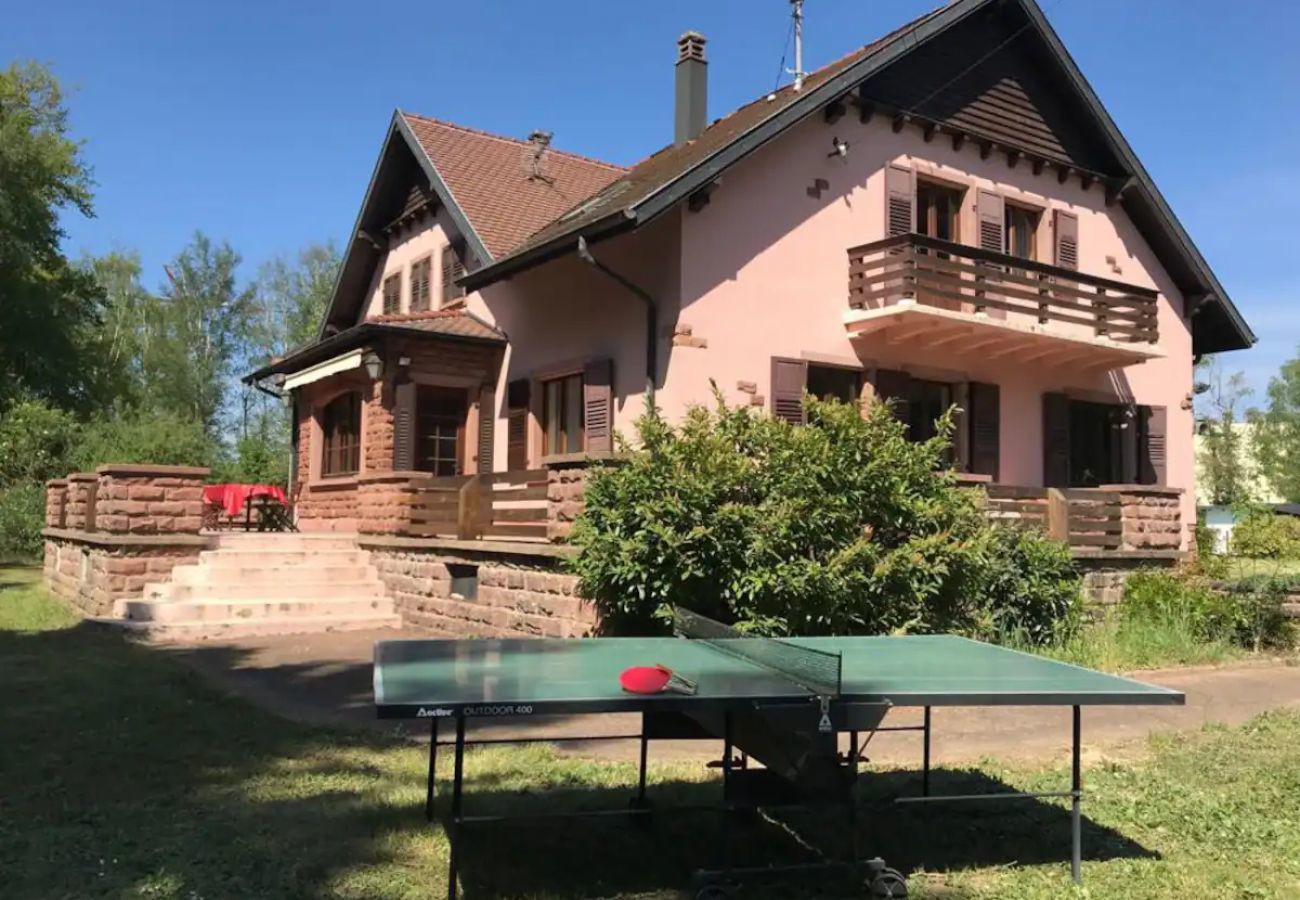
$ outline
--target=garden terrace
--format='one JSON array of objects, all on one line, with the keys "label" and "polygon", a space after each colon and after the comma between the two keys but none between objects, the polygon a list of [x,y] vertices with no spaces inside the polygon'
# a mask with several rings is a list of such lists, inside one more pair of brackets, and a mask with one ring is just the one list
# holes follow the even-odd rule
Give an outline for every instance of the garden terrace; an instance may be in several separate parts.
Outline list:
[{"label": "garden terrace", "polygon": [[1037,362],[1100,371],[1119,368],[1163,356],[1158,348],[1157,295],[1153,290],[1084,274],[1070,269],[909,233],[849,249],[849,309],[844,321],[851,336],[877,335],[893,342],[924,333],[930,350],[943,348],[1019,363]]}]

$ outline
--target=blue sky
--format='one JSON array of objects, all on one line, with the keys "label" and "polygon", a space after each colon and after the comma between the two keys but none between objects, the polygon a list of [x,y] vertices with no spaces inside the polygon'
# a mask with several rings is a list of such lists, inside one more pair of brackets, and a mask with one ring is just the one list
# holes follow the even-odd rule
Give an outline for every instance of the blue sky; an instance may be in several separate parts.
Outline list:
[{"label": "blue sky", "polygon": [[[716,117],[773,87],[789,22],[786,0],[491,0],[403,2],[225,2],[218,4],[64,0],[8,5],[0,35],[0,64],[25,57],[48,63],[70,89],[72,125],[98,180],[95,219],[68,218],[68,252],[138,249],[150,284],[162,280],[162,266],[198,228],[241,251],[250,275],[262,261],[320,239],[342,241],[353,220],[392,110],[398,107],[520,137],[538,127],[555,132],[556,147],[631,164],[672,138],[672,69],[677,35],[692,28],[709,37],[710,115]],[[1261,339],[1256,349],[1223,357],[1227,370],[1243,370],[1257,389],[1300,344],[1294,219],[1300,206],[1300,12],[1284,0],[1041,0],[1048,16]],[[935,5],[935,0],[807,0],[806,63],[811,68],[837,58]]]}]

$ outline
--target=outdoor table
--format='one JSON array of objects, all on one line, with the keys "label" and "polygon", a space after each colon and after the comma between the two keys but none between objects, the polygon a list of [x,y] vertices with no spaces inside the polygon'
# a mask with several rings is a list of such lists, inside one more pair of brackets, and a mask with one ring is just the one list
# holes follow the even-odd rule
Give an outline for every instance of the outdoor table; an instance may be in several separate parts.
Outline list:
[{"label": "outdoor table", "polygon": [[252,501],[256,498],[269,498],[288,508],[288,499],[283,489],[274,484],[223,483],[203,486],[203,503],[221,507],[229,519],[233,519],[238,516],[241,509],[245,511],[245,530],[251,530]]}]

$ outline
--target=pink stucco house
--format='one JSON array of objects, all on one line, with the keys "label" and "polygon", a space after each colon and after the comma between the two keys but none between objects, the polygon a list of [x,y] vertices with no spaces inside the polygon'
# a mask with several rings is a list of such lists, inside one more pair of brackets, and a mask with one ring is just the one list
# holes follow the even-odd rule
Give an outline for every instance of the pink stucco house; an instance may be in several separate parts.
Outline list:
[{"label": "pink stucco house", "polygon": [[1191,394],[1194,357],[1251,346],[1255,337],[1033,0],[956,0],[790,85],[710,121],[705,38],[687,32],[677,46],[673,141],[629,169],[558,149],[542,132],[520,140],[400,111],[393,116],[359,212],[319,341],[251,374],[250,379],[291,396],[297,426],[292,491],[303,530],[376,531],[360,520],[384,516],[366,485],[384,484],[408,499],[414,480],[494,474],[484,490],[501,502],[477,535],[516,538],[544,533],[545,502],[526,485],[610,450],[652,396],[670,416],[709,398],[712,381],[732,400],[798,420],[801,394],[892,397],[916,437],[927,435],[938,412],[953,403],[963,409],[953,464],[1015,506],[1050,488],[1147,492],[1160,496],[1181,523],[1159,546],[1181,547],[1194,510]]}]

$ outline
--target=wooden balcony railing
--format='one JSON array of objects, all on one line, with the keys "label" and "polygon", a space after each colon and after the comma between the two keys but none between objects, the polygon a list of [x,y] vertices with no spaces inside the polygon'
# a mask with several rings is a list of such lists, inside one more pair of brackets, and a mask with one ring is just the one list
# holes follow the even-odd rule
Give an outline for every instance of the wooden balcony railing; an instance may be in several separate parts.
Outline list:
[{"label": "wooden balcony railing", "polygon": [[961,312],[981,313],[991,318],[1027,317],[1041,324],[1058,323],[1075,331],[1120,343],[1157,344],[1157,294],[1153,290],[1110,280],[1051,265],[910,233],[849,249],[849,304],[856,309],[880,309],[909,299],[919,305]]},{"label": "wooden balcony railing", "polygon": [[985,514],[996,524],[1038,529],[1069,545],[1076,555],[1094,555],[1118,552],[1174,552],[1181,545],[1182,527],[1177,490],[1155,486],[1121,485],[1092,488],[1061,489],[989,484],[981,486],[985,494]]},{"label": "wooden balcony railing", "polygon": [[414,495],[410,504],[410,520],[403,532],[413,536],[443,536],[469,540],[483,538],[516,538],[545,539],[547,535],[547,471],[541,469],[468,476],[418,478],[409,480],[408,488]]}]

